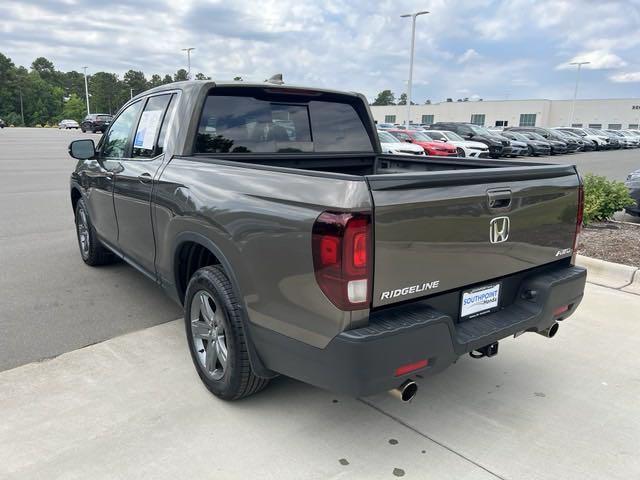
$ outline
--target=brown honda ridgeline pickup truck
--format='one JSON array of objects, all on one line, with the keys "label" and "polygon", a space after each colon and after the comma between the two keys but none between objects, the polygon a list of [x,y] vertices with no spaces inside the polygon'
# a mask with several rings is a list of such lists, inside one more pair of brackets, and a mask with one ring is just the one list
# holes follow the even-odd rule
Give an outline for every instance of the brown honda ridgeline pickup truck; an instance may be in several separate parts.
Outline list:
[{"label": "brown honda ridgeline pickup truck", "polygon": [[573,261],[583,210],[582,184],[574,166],[490,160],[383,155],[366,99],[360,94],[279,85],[194,81],[165,85],[137,95],[121,109],[96,147],[90,139],[74,141],[68,150],[78,161],[71,178],[71,197],[82,259],[92,267],[122,258],[154,281],[183,306],[188,345],[199,377],[216,396],[233,400],[258,392],[278,373],[321,387],[359,397],[390,389],[406,401],[418,390],[411,377],[439,373],[466,352],[478,357],[496,355],[499,340],[529,331],[553,337],[560,321],[572,315],[582,299],[587,272]]}]

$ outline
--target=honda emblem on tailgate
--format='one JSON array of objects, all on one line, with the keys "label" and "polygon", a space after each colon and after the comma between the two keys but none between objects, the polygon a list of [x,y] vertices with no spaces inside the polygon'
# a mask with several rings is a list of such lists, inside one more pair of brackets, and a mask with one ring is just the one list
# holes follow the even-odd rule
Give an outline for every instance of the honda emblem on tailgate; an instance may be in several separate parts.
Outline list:
[{"label": "honda emblem on tailgate", "polygon": [[499,243],[505,242],[508,238],[510,229],[510,221],[509,217],[503,216],[501,217],[496,217],[490,221],[490,242],[494,244]]}]

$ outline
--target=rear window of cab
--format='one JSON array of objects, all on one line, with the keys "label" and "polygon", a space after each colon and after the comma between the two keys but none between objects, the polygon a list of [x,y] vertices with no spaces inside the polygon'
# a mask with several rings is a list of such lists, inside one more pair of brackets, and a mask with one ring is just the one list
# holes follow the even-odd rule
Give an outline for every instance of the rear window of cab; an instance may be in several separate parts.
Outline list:
[{"label": "rear window of cab", "polygon": [[373,144],[363,118],[368,118],[365,112],[358,112],[358,98],[312,92],[284,91],[270,88],[232,88],[219,87],[212,90],[206,99],[199,123],[195,146],[195,153],[259,153],[374,152]]}]

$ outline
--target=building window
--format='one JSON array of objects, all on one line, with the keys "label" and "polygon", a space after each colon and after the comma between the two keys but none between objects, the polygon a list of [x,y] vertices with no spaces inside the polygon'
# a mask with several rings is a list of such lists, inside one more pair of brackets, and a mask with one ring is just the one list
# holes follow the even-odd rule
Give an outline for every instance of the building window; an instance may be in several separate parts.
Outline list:
[{"label": "building window", "polygon": [[496,120],[495,122],[495,126],[498,127],[504,127],[508,126],[508,121],[504,120]]},{"label": "building window", "polygon": [[592,125],[590,122],[589,127],[589,128],[596,129],[602,129],[602,124],[597,124],[593,123]]},{"label": "building window", "polygon": [[434,123],[434,115],[422,115],[422,124],[431,125]]},{"label": "building window", "polygon": [[481,126],[484,126],[485,120],[485,114],[472,114],[471,117],[470,123]]},{"label": "building window", "polygon": [[396,115],[385,115],[385,119],[384,122],[387,123],[395,123],[396,121]]},{"label": "building window", "polygon": [[628,127],[630,129],[638,129],[639,125],[637,123],[635,124],[629,124]]},{"label": "building window", "polygon": [[620,130],[622,127],[622,125],[620,124],[608,124],[608,129],[613,130]]},{"label": "building window", "polygon": [[573,122],[572,127],[580,128],[582,127],[582,123],[574,123]]},{"label": "building window", "polygon": [[524,127],[535,126],[536,122],[536,114],[522,114],[521,113],[520,118],[519,126]]}]

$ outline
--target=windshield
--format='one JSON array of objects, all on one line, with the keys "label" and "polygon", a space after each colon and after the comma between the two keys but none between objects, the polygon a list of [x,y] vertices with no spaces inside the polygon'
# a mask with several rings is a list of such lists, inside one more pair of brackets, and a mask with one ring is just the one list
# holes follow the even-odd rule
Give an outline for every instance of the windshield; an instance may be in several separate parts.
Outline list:
[{"label": "windshield", "polygon": [[546,139],[537,133],[533,132],[527,132],[523,135],[525,135],[529,138],[534,140],[545,141],[546,141]]},{"label": "windshield", "polygon": [[449,140],[454,141],[464,141],[464,139],[454,132],[452,132],[446,131],[448,132],[443,132],[443,133]]},{"label": "windshield", "polygon": [[525,135],[515,132],[509,132],[511,137],[512,137],[517,140],[526,142],[529,140]]},{"label": "windshield", "polygon": [[427,135],[421,132],[411,132],[414,139],[422,141],[432,141],[434,140]]},{"label": "windshield", "polygon": [[484,135],[493,135],[493,134],[483,127],[476,125],[471,124],[469,127],[475,134]]},{"label": "windshield", "polygon": [[402,143],[401,141],[389,133],[387,132],[382,131],[378,131],[378,135],[381,143]]},{"label": "windshield", "polygon": [[110,115],[99,115],[95,118],[98,120],[105,121],[110,121],[112,120],[112,116]]}]

